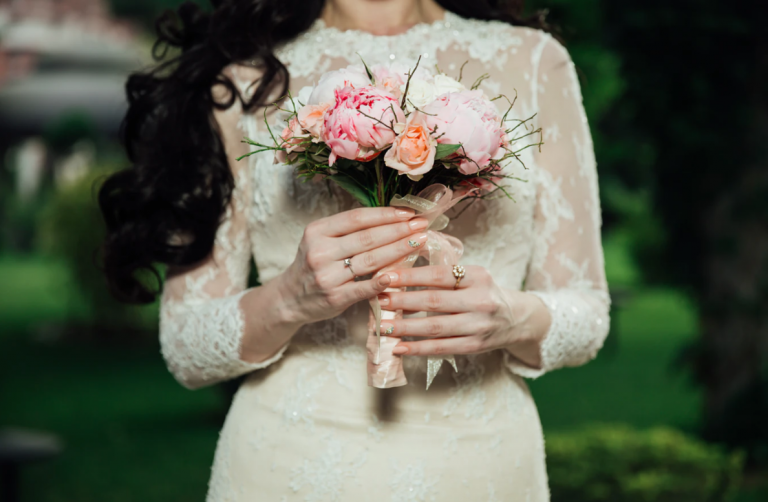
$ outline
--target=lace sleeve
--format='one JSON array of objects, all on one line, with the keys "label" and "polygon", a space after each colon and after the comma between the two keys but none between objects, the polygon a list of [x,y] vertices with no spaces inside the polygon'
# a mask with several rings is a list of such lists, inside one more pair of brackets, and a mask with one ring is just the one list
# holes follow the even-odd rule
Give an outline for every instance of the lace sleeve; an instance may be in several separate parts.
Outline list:
[{"label": "lace sleeve", "polygon": [[594,358],[601,347],[609,329],[609,297],[605,278],[600,229],[601,217],[594,152],[574,65],[566,49],[548,36],[541,46],[534,88],[534,100],[538,100],[539,124],[543,129],[545,143],[536,159],[536,175],[537,189],[534,222],[534,247],[525,282],[526,290],[539,297],[551,313],[551,322],[541,348],[542,368],[534,369],[525,365],[506,352],[507,365],[512,371],[526,377],[537,377],[548,371],[565,366],[578,366]]},{"label": "lace sleeve", "polygon": [[198,265],[182,270],[169,271],[161,298],[160,329],[161,351],[170,371],[181,384],[192,389],[223,381],[266,366],[279,359],[287,348],[287,344],[268,360],[257,363],[243,361],[240,357],[240,346],[246,323],[239,302],[246,291],[251,252],[247,221],[247,211],[250,205],[251,186],[245,161],[237,162],[235,158],[248,151],[240,141],[242,135],[237,126],[242,113],[238,104],[226,111],[216,111],[215,115],[235,180],[235,188],[224,218],[217,232],[214,248],[211,256]]}]

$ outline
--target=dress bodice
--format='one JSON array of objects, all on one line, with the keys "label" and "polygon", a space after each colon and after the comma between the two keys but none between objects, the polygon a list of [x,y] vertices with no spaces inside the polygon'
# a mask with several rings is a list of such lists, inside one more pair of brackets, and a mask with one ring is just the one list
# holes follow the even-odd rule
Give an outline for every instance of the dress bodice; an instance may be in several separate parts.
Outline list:
[{"label": "dress bodice", "polygon": [[[514,200],[499,198],[460,204],[447,215],[453,217],[445,232],[461,239],[466,249],[461,263],[479,265],[489,269],[500,286],[516,290],[525,289],[542,298],[553,319],[542,349],[543,368],[531,369],[504,352],[504,359],[511,372],[532,378],[557,367],[581,364],[595,356],[608,330],[608,299],[600,240],[600,209],[593,149],[573,64],[563,46],[543,32],[495,21],[470,20],[448,12],[443,20],[417,25],[396,36],[376,36],[362,31],[338,31],[317,20],[307,32],[275,49],[276,56],[289,68],[291,93],[316,82],[324,72],[360,62],[362,56],[368,64],[397,62],[413,68],[417,61],[469,82],[484,75],[480,88],[490,97],[503,96],[496,103],[503,112],[505,99],[516,101],[508,118],[522,120],[535,115],[534,124],[543,129],[544,146],[522,150],[519,161],[510,160],[504,172],[517,178],[506,183]],[[249,260],[254,258],[262,284],[275,279],[291,264],[307,223],[354,206],[351,197],[324,181],[299,182],[289,166],[276,164],[268,151],[231,163],[236,182],[234,196],[219,231],[212,258],[201,267],[168,281],[164,289],[161,327],[163,353],[176,377],[187,386],[201,386],[261,368],[281,358],[290,342],[275,357],[260,364],[240,361],[238,349],[245,327],[238,300],[245,294]],[[232,160],[246,151],[239,140],[245,135],[263,143],[271,142],[266,123],[274,127],[278,120],[273,112],[243,113],[238,105],[217,114],[228,155]],[[244,64],[230,66],[226,71],[247,98],[257,69]],[[294,341],[306,340],[328,329],[326,324],[303,328]],[[522,129],[510,136],[524,135]]]}]

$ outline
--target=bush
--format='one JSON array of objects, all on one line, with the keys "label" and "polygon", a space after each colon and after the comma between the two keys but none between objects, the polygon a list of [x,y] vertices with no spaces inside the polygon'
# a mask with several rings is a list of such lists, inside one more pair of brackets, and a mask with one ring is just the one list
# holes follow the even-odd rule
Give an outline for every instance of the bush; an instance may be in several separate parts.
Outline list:
[{"label": "bush", "polygon": [[669,428],[657,428],[645,431],[638,431],[626,426],[600,425],[574,432],[553,434],[547,436],[547,461],[553,502],[725,502],[733,499],[739,486],[743,462],[743,453],[726,453],[718,447],[706,443]]},{"label": "bush", "polygon": [[97,190],[101,182],[112,170],[102,168],[94,170],[78,180],[57,189],[44,209],[38,229],[39,243],[44,251],[64,261],[71,272],[76,294],[83,298],[88,308],[89,324],[101,335],[138,330],[153,329],[156,324],[156,305],[151,308],[131,306],[119,303],[110,295],[98,262],[100,245],[104,237],[104,224],[96,200]]}]

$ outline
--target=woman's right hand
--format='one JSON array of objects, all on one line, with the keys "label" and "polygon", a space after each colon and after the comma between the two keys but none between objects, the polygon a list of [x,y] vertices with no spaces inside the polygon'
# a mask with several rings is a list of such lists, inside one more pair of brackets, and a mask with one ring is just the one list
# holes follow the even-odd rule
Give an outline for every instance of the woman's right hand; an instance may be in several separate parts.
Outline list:
[{"label": "woman's right hand", "polygon": [[[294,261],[280,278],[280,291],[282,308],[286,309],[284,314],[291,322],[302,325],[335,317],[357,302],[375,297],[390,285],[390,277],[385,273],[367,280],[354,281],[355,276],[366,276],[402,259],[424,244],[427,240],[426,229],[428,223],[427,219],[415,217],[413,210],[391,207],[378,208],[357,208],[314,221],[307,226]],[[347,267],[343,261],[350,257],[352,267]]]}]

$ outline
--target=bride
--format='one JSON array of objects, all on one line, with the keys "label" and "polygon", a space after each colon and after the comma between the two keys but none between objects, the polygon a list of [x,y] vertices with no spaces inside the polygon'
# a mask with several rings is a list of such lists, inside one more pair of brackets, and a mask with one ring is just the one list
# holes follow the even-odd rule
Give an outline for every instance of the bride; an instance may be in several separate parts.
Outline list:
[{"label": "bride", "polygon": [[[555,39],[520,16],[520,2],[484,0],[216,0],[209,12],[188,3],[158,23],[161,43],[182,48],[177,56],[152,71],[132,75],[127,86],[130,105],[123,130],[132,167],[106,180],[99,197],[109,231],[105,244],[105,271],[114,292],[129,302],[151,302],[159,292],[147,286],[146,272],[167,264],[161,303],[160,336],[163,355],[172,374],[190,390],[245,375],[219,436],[207,498],[212,501],[549,501],[543,437],[536,406],[522,377],[533,378],[558,368],[583,364],[595,356],[609,329],[609,306],[600,236],[601,217],[593,148],[574,66],[566,50]],[[452,76],[488,74],[480,87],[489,95],[520,96],[512,111],[518,119],[533,116],[544,132],[543,148],[526,150],[521,163],[508,163],[506,173],[519,178],[509,185],[515,199],[480,200],[454,216],[445,232],[463,240],[465,275],[458,285],[450,267],[426,266],[355,280],[411,253],[410,241],[424,242],[426,222],[411,212],[392,208],[359,208],[348,195],[324,182],[298,182],[291,168],[274,163],[269,152],[235,160],[249,151],[242,138],[270,141],[266,125],[277,120],[268,103],[316,82],[324,72],[358,63],[361,55],[369,64],[398,63],[412,67],[417,59]],[[421,336],[400,341],[395,353],[403,355],[408,385],[382,390],[366,385],[367,300],[378,295],[384,309],[444,313],[433,317],[409,316],[382,326],[395,337]],[[445,364],[425,391],[426,355],[455,354],[459,371]],[[254,259],[261,285],[248,287],[250,261]],[[404,293],[383,293],[387,288],[413,287]]]}]

